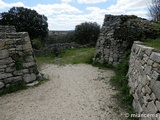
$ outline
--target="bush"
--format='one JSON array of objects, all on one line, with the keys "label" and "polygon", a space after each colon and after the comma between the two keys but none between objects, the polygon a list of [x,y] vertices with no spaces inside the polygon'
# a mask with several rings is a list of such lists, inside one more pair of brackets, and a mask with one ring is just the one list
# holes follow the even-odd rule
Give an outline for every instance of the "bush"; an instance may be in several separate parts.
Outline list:
[{"label": "bush", "polygon": [[44,45],[43,44],[39,38],[35,39],[34,39],[30,42],[32,42],[32,47],[36,49],[40,49],[43,48]]},{"label": "bush", "polygon": [[100,27],[95,21],[94,23],[88,22],[84,22],[86,23],[81,23],[81,24],[76,26],[75,31],[75,42],[82,45],[87,44],[93,44],[95,45],[99,36],[100,31]]},{"label": "bush", "polygon": [[159,25],[155,23],[150,23],[152,22],[139,18],[133,18],[135,17],[131,18],[129,16],[128,20],[127,18],[122,21],[120,25],[120,27],[115,30],[114,35],[115,39],[121,40],[122,41],[126,41],[128,44],[127,49],[130,49],[134,41],[143,41],[143,40],[148,38],[155,39],[160,35],[160,32]]}]

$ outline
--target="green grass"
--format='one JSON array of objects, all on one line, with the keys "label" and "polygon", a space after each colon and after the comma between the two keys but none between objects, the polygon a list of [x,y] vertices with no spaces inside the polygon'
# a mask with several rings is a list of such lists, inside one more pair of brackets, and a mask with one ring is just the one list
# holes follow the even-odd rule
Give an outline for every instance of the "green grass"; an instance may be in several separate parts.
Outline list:
[{"label": "green grass", "polygon": [[88,64],[92,63],[92,58],[94,57],[95,49],[96,48],[73,48],[75,49],[71,49],[63,51],[60,53],[58,58],[55,57],[54,52],[53,54],[49,54],[44,56],[36,56],[36,60],[38,64],[45,63],[54,63],[52,64],[56,63],[55,64],[57,63],[56,61],[58,60],[58,64],[62,65],[67,64],[73,64],[84,63],[88,63]]},{"label": "green grass", "polygon": [[93,56],[94,58],[95,48],[76,48],[74,49],[67,50],[61,53],[60,54],[60,58],[62,58],[61,60],[61,64],[71,64],[86,63],[91,63],[92,61]]},{"label": "green grass", "polygon": [[[121,108],[122,106],[123,110],[124,108],[126,112],[131,114],[135,113],[132,106],[133,96],[130,94],[128,84],[128,77],[126,76],[128,71],[129,65],[129,60],[130,50],[126,52],[126,56],[124,60],[118,65],[115,68],[114,66],[115,76],[112,77],[110,81],[111,85],[115,87],[118,91],[118,93],[114,96],[117,100]],[[138,120],[135,118],[127,118],[130,120]]]},{"label": "green grass", "polygon": [[155,48],[160,50],[160,38],[156,38],[158,39],[149,39],[145,40],[144,44],[151,47]]},{"label": "green grass", "polygon": [[156,23],[152,23],[152,25],[155,29],[160,30],[160,24]]},{"label": "green grass", "polygon": [[40,56],[36,56],[35,59],[38,65],[41,65],[43,63],[54,63],[55,56],[54,53],[52,55],[51,53],[46,55]]}]

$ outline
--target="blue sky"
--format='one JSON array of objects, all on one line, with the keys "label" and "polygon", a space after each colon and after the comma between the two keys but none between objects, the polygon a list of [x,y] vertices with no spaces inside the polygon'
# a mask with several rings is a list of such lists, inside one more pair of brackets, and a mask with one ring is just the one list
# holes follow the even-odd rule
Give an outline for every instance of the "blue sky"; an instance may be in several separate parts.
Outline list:
[{"label": "blue sky", "polygon": [[105,14],[122,15],[120,14],[131,15],[137,15],[137,16],[149,19],[147,8],[152,0],[0,0],[0,12],[6,12],[11,8],[14,6],[20,7],[20,6],[36,10],[39,14],[44,14],[48,19],[49,29],[52,30],[74,30],[76,25],[77,25],[83,22],[96,22],[100,25],[102,25]]}]

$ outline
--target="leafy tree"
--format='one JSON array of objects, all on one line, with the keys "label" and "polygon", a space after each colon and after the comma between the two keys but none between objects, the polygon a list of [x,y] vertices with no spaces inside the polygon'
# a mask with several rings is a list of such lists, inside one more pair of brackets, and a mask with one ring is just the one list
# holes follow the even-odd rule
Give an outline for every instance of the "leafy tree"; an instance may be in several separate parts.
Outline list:
[{"label": "leafy tree", "polygon": [[94,23],[88,22],[83,22],[85,23],[81,23],[81,24],[76,26],[75,29],[75,42],[79,43],[77,44],[83,44],[81,45],[88,44],[93,44],[95,45],[99,35],[100,31],[100,27],[95,21]]},{"label": "leafy tree", "polygon": [[43,15],[38,14],[35,10],[27,9],[29,8],[18,7],[14,7],[12,8],[7,12],[0,13],[0,24],[3,25],[14,25],[16,28],[17,32],[23,32],[25,31],[29,33],[31,39],[38,38],[38,37],[43,38],[45,38],[47,36],[48,32],[48,28],[47,17]]},{"label": "leafy tree", "polygon": [[157,22],[160,22],[160,0],[152,0],[152,2],[149,8],[149,12],[151,17],[153,18],[151,19]]}]

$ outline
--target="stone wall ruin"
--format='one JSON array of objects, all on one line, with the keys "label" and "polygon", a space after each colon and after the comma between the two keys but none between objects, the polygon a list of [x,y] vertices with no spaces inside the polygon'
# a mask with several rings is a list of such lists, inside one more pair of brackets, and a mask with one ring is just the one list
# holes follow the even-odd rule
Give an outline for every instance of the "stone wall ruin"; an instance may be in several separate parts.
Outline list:
[{"label": "stone wall ruin", "polygon": [[6,88],[12,84],[23,82],[27,84],[32,82],[36,80],[38,78],[39,74],[34,57],[30,40],[29,36],[27,32],[16,32],[15,27],[13,26],[0,26],[0,89]]},{"label": "stone wall ruin", "polygon": [[[129,69],[128,73],[129,81],[128,79],[130,89],[130,93],[132,94],[134,98],[133,102],[133,106],[137,114],[154,114],[153,118],[155,119],[153,120],[159,120],[158,116],[160,116],[159,114],[160,112],[160,51],[158,51],[155,49],[151,47],[146,47],[148,46],[143,45],[143,43],[136,41],[138,42],[134,42],[131,52],[129,64]],[[149,119],[149,118],[150,117],[146,118]]]},{"label": "stone wall ruin", "polygon": [[114,34],[116,28],[120,27],[121,22],[121,18],[124,16],[117,16],[109,15],[105,15],[105,17],[103,25],[101,29],[101,30],[96,46],[96,51],[95,55],[94,60],[101,63],[107,63],[111,64],[115,66],[116,65],[121,61],[123,60],[124,56],[125,48],[127,47],[126,45],[126,41],[121,40],[119,39],[115,39]]},{"label": "stone wall ruin", "polygon": [[96,62],[105,63],[111,64],[111,65],[115,66],[121,62],[125,57],[125,54],[127,50],[130,50],[134,41],[141,40],[148,38],[154,39],[158,37],[160,32],[160,30],[153,26],[156,24],[149,21],[138,17],[133,15],[127,16],[129,15],[116,15],[118,16],[110,15],[105,15],[105,17],[103,25],[101,29],[100,35],[97,42],[96,47],[96,51],[94,59]]}]

